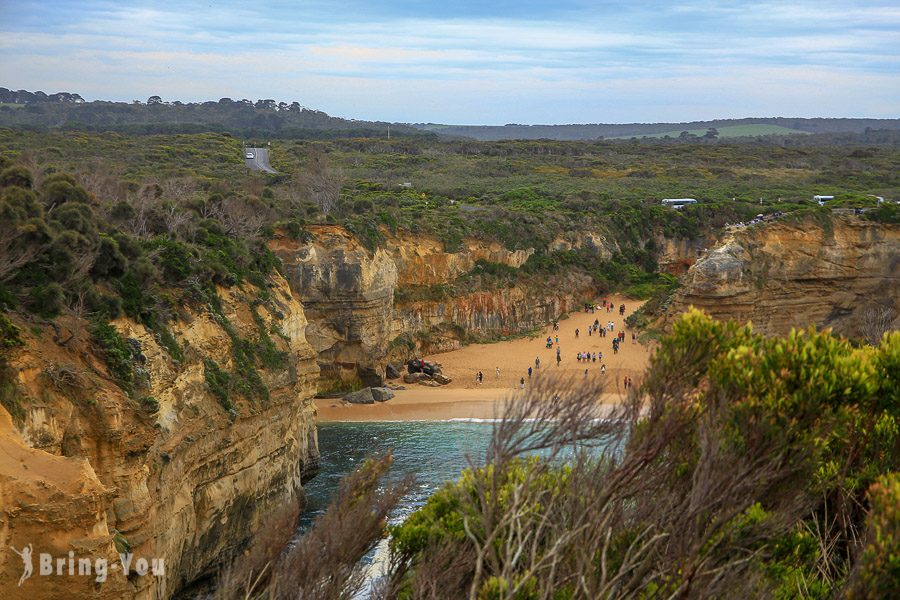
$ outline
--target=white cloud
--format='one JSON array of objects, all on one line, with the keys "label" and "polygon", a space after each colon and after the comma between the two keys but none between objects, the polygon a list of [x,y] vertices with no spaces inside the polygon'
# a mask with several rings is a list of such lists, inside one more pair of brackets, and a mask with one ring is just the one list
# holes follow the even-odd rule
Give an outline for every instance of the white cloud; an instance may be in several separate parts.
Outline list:
[{"label": "white cloud", "polygon": [[[286,23],[251,6],[228,11],[203,11],[186,15],[183,3],[166,9],[105,5],[52,31],[18,30],[8,22],[0,34],[0,76],[5,84],[32,89],[72,90],[90,98],[132,99],[157,94],[169,99],[198,100],[224,96],[294,100],[342,116],[414,121],[542,122],[684,119],[767,114],[896,116],[900,110],[899,57],[900,7],[872,5],[842,7],[840,2],[692,2],[616,13],[587,10],[568,20],[532,21],[490,18],[366,20],[351,14],[338,23],[320,17]],[[820,89],[833,90],[825,97],[816,97]]]}]

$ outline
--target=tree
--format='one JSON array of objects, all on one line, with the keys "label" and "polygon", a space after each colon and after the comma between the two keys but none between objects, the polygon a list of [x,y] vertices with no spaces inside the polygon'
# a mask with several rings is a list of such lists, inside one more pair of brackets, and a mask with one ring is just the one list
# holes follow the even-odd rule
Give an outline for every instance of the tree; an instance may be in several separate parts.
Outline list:
[{"label": "tree", "polygon": [[311,150],[308,159],[306,169],[298,174],[293,187],[295,195],[314,202],[319,206],[323,213],[327,214],[334,208],[339,198],[344,176],[340,169],[331,167],[324,153],[318,150]]},{"label": "tree", "polygon": [[896,314],[893,307],[880,305],[873,305],[866,308],[863,313],[862,320],[861,332],[866,342],[873,346],[877,345],[885,333],[891,330]]},{"label": "tree", "polygon": [[155,95],[150,97],[147,100],[147,105],[160,105],[162,104],[162,100],[160,96]]}]

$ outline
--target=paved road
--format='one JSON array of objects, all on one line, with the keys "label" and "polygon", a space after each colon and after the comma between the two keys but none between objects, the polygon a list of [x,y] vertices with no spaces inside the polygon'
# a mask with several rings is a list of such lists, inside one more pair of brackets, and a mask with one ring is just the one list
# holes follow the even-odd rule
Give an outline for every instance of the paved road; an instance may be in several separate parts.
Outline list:
[{"label": "paved road", "polygon": [[[268,150],[264,148],[244,148],[245,158],[245,165],[252,170],[258,170],[270,173],[277,173],[269,164]],[[253,153],[254,158],[250,159],[245,157],[247,152]]]}]

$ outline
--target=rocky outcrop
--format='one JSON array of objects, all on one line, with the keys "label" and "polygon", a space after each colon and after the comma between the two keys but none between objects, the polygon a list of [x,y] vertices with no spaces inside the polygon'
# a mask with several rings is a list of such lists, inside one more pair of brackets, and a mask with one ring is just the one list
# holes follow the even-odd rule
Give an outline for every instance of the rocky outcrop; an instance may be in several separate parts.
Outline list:
[{"label": "rocky outcrop", "polygon": [[[279,236],[269,244],[280,259],[292,289],[303,305],[310,322],[307,337],[318,353],[322,377],[341,380],[360,379],[364,385],[377,385],[383,380],[386,357],[402,360],[419,351],[434,352],[459,347],[466,337],[507,335],[532,330],[558,317],[585,296],[588,286],[585,280],[555,291],[517,287],[481,291],[439,301],[395,301],[396,288],[406,286],[424,287],[447,284],[472,271],[480,260],[520,268],[532,254],[534,249],[511,251],[494,242],[467,239],[458,252],[447,252],[435,239],[389,236],[384,247],[370,253],[347,230],[334,226],[312,226],[308,230],[313,240],[304,243]],[[581,242],[602,245],[602,240],[596,236]],[[407,340],[398,346],[397,339]]]},{"label": "rocky outcrop", "polygon": [[[9,551],[1,552],[0,585],[9,598],[68,598],[72,597],[165,599],[192,581],[211,573],[246,545],[261,522],[277,507],[297,500],[302,483],[316,472],[318,456],[312,397],[318,373],[314,351],[305,340],[306,317],[283,278],[274,277],[268,300],[260,301],[254,288],[219,290],[221,312],[187,308],[171,329],[183,353],[175,361],[151,331],[124,318],[114,324],[132,349],[137,383],[131,398],[113,382],[113,376],[87,343],[85,324],[70,320],[60,325],[76,335],[64,345],[51,341],[52,330],[39,331],[20,322],[24,346],[7,352],[14,392],[4,403],[15,415],[0,407],[0,547],[21,549],[32,544],[35,573],[20,588],[16,584],[22,573],[22,559]],[[267,391],[253,400],[231,395],[231,411],[213,394],[204,372],[214,360],[224,373],[235,369],[231,339],[257,340],[260,330],[270,331],[282,365],[257,371]],[[39,552],[66,559],[71,551],[76,558],[107,559],[110,569],[104,583],[87,576],[38,576]],[[126,577],[111,568],[125,549],[139,557],[163,559],[165,574]]]},{"label": "rocky outcrop", "polygon": [[668,315],[675,315],[692,305],[718,318],[752,322],[756,330],[770,334],[784,334],[794,327],[805,327],[812,324],[822,327],[832,327],[838,333],[854,336],[864,335],[864,312],[875,306],[884,307],[900,315],[900,226],[875,223],[851,216],[834,215],[830,220],[817,221],[810,218],[801,222],[781,221],[730,231],[719,245],[711,250],[688,271],[677,294],[667,310]]},{"label": "rocky outcrop", "polygon": [[566,251],[580,249],[585,249],[597,255],[600,260],[609,260],[615,253],[620,252],[619,245],[610,237],[596,232],[570,231],[554,239],[550,244],[550,250],[555,251]]},{"label": "rocky outcrop", "polygon": [[676,276],[683,275],[694,264],[711,248],[715,246],[716,242],[712,237],[698,239],[680,238],[669,238],[660,235],[654,242],[660,270]]},{"label": "rocky outcrop", "polygon": [[476,339],[480,337],[511,335],[528,332],[540,327],[577,307],[578,303],[591,296],[590,280],[573,277],[571,285],[554,290],[513,287],[475,293],[439,301],[423,301],[406,303],[395,307],[393,330],[396,338],[410,332],[428,332],[420,341],[421,349],[427,353],[441,352],[459,348],[466,339]]},{"label": "rocky outcrop", "polygon": [[379,384],[383,375],[377,359],[385,355],[391,336],[394,291],[398,280],[398,268],[392,256],[382,248],[371,254],[350,234],[340,227],[319,226],[310,229],[315,239],[309,244],[283,238],[275,239],[270,247],[281,259],[284,271],[297,298],[301,300],[310,322],[306,337],[318,354],[323,377],[336,378],[359,377],[365,384]]},{"label": "rocky outcrop", "polygon": [[447,252],[437,240],[426,238],[412,240],[391,235],[386,244],[387,250],[395,262],[397,270],[397,286],[413,285],[421,286],[450,283],[455,279],[472,271],[478,261],[502,264],[514,268],[520,268],[534,252],[533,247],[526,250],[508,250],[497,242],[487,242],[479,240],[467,240],[458,252]]}]

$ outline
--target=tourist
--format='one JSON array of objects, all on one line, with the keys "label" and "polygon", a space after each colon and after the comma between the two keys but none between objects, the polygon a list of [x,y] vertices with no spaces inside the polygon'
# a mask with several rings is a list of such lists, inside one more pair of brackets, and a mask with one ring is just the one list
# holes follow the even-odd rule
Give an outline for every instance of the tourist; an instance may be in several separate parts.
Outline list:
[{"label": "tourist", "polygon": [[529,366],[528,371],[527,369],[528,378],[531,379],[532,375],[532,367]]},{"label": "tourist", "polygon": [[499,366],[497,366],[496,369],[496,378],[499,380],[501,376],[501,370]]},{"label": "tourist", "polygon": [[476,378],[477,383],[479,384],[483,383],[483,375],[482,371],[478,371]]},{"label": "tourist", "polygon": [[584,370],[584,378],[587,378],[588,376],[588,370],[586,367]]},{"label": "tourist", "polygon": [[601,369],[601,374],[605,374],[606,370],[606,366],[605,364],[601,364],[600,371]]},{"label": "tourist", "polygon": [[520,389],[525,389],[525,380],[523,376],[521,379],[520,377],[520,381],[519,385]]},{"label": "tourist", "polygon": [[535,362],[535,369],[539,369],[540,367],[540,361],[539,357],[536,357]]},{"label": "tourist", "polygon": [[580,329],[576,328],[575,333],[575,337],[578,338],[579,336],[579,330]]}]

